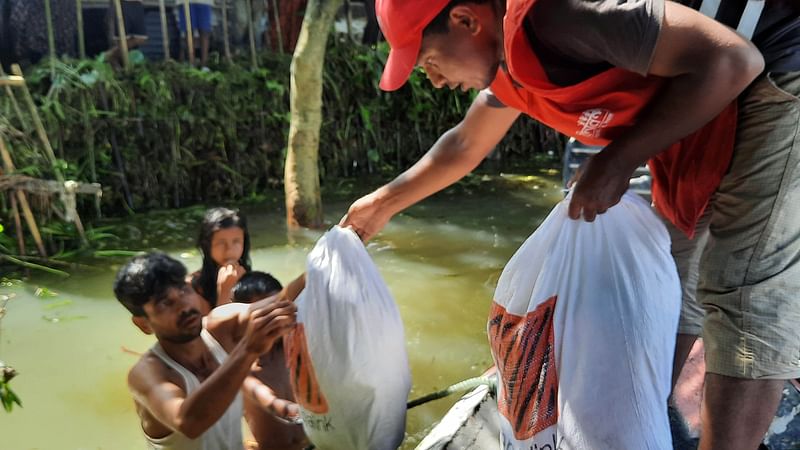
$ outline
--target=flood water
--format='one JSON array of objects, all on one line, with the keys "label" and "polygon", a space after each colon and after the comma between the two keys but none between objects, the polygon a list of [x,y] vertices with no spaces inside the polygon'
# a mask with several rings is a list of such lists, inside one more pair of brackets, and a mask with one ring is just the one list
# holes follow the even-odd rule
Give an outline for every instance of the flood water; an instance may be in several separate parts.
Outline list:
[{"label": "flood water", "polygon": [[[557,177],[543,174],[532,176],[484,176],[421,203],[396,218],[367,247],[398,304],[404,322],[413,382],[412,399],[480,374],[492,364],[484,328],[495,284],[506,261],[561,197]],[[12,450],[124,450],[145,448],[126,382],[126,372],[136,359],[135,352],[143,352],[155,342],[133,326],[128,312],[114,299],[110,286],[121,260],[71,271],[70,279],[35,276],[25,282],[9,282],[0,287],[0,295],[11,295],[0,338],[0,359],[15,367],[20,374],[11,384],[25,405],[10,414],[0,413],[0,448]],[[304,271],[304,259],[321,232],[304,232],[288,238],[282,210],[273,203],[266,206],[247,206],[242,208],[249,218],[253,247],[251,254],[254,269],[268,271],[285,283]],[[148,235],[179,235],[163,248],[182,260],[191,271],[201,266],[194,245],[196,224],[166,223],[143,231],[141,238],[127,247],[144,250],[154,245]],[[418,407],[409,412],[405,449],[412,449],[459,396],[455,396]],[[326,203],[326,219],[336,223],[350,202]]]}]

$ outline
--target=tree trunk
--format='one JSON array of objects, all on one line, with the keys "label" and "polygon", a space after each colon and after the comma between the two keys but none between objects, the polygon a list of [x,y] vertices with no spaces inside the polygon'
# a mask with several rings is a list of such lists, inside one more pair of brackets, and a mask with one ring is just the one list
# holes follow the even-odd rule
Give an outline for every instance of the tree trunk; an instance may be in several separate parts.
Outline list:
[{"label": "tree trunk", "polygon": [[287,223],[290,228],[303,227],[320,227],[322,223],[322,210],[318,168],[319,134],[321,123],[322,93],[324,59],[327,39],[342,0],[309,0],[291,66],[291,120],[285,169],[285,185],[287,216]]}]

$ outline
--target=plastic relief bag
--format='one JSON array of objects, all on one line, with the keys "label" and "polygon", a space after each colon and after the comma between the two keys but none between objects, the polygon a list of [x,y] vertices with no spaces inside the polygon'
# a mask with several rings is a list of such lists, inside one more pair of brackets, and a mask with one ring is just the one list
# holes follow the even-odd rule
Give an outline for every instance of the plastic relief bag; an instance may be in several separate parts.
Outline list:
[{"label": "plastic relief bag", "polygon": [[297,327],[285,340],[287,360],[296,401],[300,406],[306,433],[318,449],[379,450],[395,450],[404,438],[407,399],[411,383],[402,322],[396,305],[372,260],[356,234],[350,230],[334,227],[319,240],[307,259],[306,287],[297,299]]},{"label": "plastic relief bag", "polygon": [[672,449],[666,405],[671,383],[671,372],[681,295],[678,276],[670,251],[670,240],[665,227],[646,202],[634,194],[626,193],[620,203],[590,223],[568,219],[567,213],[570,197],[561,202],[512,257],[499,279],[488,323],[489,338],[499,377],[498,405],[503,448],[542,450],[571,449],[616,450]]}]

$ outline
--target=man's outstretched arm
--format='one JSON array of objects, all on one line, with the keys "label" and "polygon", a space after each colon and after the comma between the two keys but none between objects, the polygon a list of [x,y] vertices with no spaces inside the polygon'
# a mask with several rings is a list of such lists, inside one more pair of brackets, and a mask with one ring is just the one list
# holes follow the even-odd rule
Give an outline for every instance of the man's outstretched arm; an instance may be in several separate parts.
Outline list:
[{"label": "man's outstretched arm", "polygon": [[251,375],[246,378],[243,385],[243,391],[246,396],[263,410],[279,418],[289,421],[297,419],[300,413],[299,406],[294,402],[284,399],[278,397],[272,389],[256,377]]},{"label": "man's outstretched arm", "polygon": [[462,122],[443,134],[426,154],[410,168],[389,183],[354,202],[340,224],[342,226],[352,226],[364,242],[382,229],[392,216],[427,197],[441,190],[462,178],[477,167],[480,163],[502,139],[519,115],[519,111],[509,108],[490,105],[490,94],[485,90],[476,97]]}]

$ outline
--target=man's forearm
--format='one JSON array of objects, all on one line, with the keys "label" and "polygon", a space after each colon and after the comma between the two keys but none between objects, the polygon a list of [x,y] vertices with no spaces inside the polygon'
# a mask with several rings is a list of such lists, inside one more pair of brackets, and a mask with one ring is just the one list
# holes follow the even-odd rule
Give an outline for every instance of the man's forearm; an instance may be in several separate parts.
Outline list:
[{"label": "man's forearm", "polygon": [[305,287],[306,281],[306,274],[304,273],[289,283],[284,289],[282,294],[284,299],[291,301],[295,301],[296,299]]},{"label": "man's forearm", "polygon": [[297,405],[293,402],[277,397],[273,391],[259,379],[255,376],[251,375],[246,378],[243,385],[243,390],[246,397],[261,409],[277,417],[287,420],[291,420],[300,413]]},{"label": "man's forearm", "polygon": [[440,137],[427,154],[410,168],[377,191],[385,207],[395,214],[454,183],[465,176],[477,167],[485,155],[479,152],[468,152],[467,144],[460,139],[457,129],[451,129]]},{"label": "man's forearm", "polygon": [[[681,76],[670,80],[668,85],[659,98],[637,124],[626,134],[609,144],[604,151],[622,167],[631,172],[651,158],[700,128],[713,119],[728,105],[735,99],[739,92],[732,91],[709,93],[706,84],[698,85],[690,76]],[[689,99],[705,99],[699,102],[693,102]]]}]

